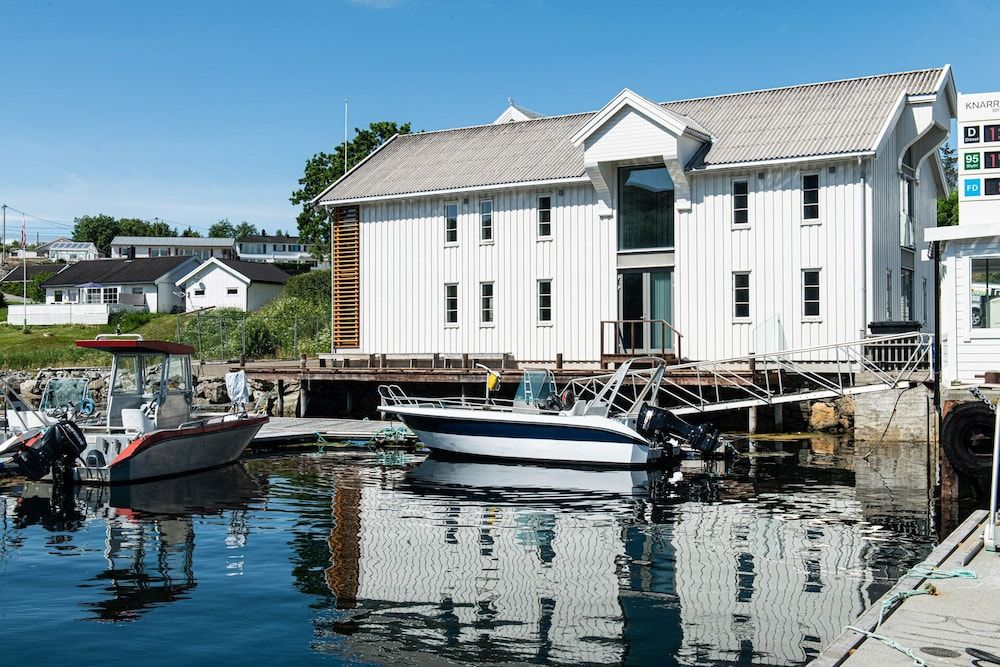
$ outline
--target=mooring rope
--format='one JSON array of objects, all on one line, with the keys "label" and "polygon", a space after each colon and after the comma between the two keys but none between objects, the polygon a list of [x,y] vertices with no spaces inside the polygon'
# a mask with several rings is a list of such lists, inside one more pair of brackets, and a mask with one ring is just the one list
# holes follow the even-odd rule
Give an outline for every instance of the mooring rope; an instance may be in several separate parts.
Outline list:
[{"label": "mooring rope", "polygon": [[911,577],[934,579],[960,578],[963,579],[976,579],[977,575],[974,571],[961,569],[953,570],[942,570],[925,563],[921,563],[910,569],[902,578]]},{"label": "mooring rope", "polygon": [[854,631],[883,643],[891,648],[904,654],[913,660],[914,664],[920,667],[926,667],[926,663],[912,652],[912,650],[892,639],[886,636],[867,631],[853,626],[847,626],[846,629]]},{"label": "mooring rope", "polygon": [[882,623],[887,612],[898,603],[908,598],[921,595],[932,595],[936,593],[932,586],[928,585],[928,587],[914,590],[903,590],[897,592],[885,600],[882,605],[878,621],[874,630],[878,630]]}]

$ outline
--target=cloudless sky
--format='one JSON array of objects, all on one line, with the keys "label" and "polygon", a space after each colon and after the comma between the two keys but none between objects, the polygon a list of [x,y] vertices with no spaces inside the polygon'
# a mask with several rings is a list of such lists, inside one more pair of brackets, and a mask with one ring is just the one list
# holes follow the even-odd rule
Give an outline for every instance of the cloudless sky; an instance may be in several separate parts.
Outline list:
[{"label": "cloudless sky", "polygon": [[[44,238],[69,233],[74,216],[97,213],[162,220],[204,231],[219,218],[293,232],[297,209],[288,201],[308,157],[343,141],[343,100],[349,96],[351,128],[382,120],[410,121],[417,131],[491,122],[506,107],[506,99],[548,115],[599,109],[624,86],[659,101],[953,64],[959,92],[986,92],[1000,89],[995,56],[1000,17],[994,3],[976,1],[836,2],[560,2],[540,0],[414,0],[238,1],[79,2],[0,0],[0,202],[57,224],[28,219],[28,235]],[[8,212],[7,238],[19,236],[20,215]]]}]

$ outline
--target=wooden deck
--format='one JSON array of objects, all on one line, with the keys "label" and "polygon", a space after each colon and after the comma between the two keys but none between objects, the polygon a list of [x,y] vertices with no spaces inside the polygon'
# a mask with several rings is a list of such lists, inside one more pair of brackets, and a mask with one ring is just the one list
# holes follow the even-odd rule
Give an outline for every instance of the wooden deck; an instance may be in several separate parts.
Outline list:
[{"label": "wooden deck", "polygon": [[[381,431],[389,427],[404,428],[400,422],[394,422],[375,420],[365,420],[320,418],[271,417],[269,423],[262,428],[251,443],[250,448],[269,447],[278,445],[321,441],[320,439],[336,441],[368,441]],[[411,443],[415,441],[415,437],[406,429],[408,435],[406,440]]]},{"label": "wooden deck", "polygon": [[[976,573],[976,579],[951,578],[930,580],[917,578],[903,578],[884,596],[853,623],[854,627],[877,633],[905,648],[927,665],[955,665],[986,664],[986,660],[977,662],[965,650],[971,648],[1000,656],[1000,602],[1000,553],[983,551],[981,539],[987,513],[981,510],[974,513],[927,557],[925,564],[944,570],[968,569]],[[831,643],[811,665],[822,667],[848,665],[889,667],[915,664],[914,660],[886,643],[846,629],[843,634]],[[880,627],[875,630],[883,600],[900,591],[910,591],[922,588],[930,582],[936,591],[934,595],[920,595],[904,599],[889,612]]]}]

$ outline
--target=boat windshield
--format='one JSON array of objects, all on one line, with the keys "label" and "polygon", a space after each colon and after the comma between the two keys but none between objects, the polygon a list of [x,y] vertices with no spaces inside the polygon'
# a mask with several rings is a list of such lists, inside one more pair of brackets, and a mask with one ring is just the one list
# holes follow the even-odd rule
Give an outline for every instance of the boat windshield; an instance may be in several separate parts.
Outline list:
[{"label": "boat windshield", "polygon": [[43,411],[64,406],[74,406],[79,407],[84,399],[88,397],[88,380],[76,378],[52,378],[46,385],[40,408]]},{"label": "boat windshield", "polygon": [[551,371],[544,369],[536,369],[530,370],[526,369],[523,373],[522,379],[514,399],[515,403],[520,403],[532,405],[539,401],[546,400],[557,394],[553,375]]}]

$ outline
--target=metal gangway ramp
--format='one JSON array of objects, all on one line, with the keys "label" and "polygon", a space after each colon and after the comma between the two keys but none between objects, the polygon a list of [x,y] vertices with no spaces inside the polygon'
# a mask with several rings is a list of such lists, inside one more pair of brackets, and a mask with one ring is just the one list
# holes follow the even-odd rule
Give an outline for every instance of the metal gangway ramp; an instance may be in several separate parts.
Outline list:
[{"label": "metal gangway ramp", "polygon": [[[933,336],[925,333],[905,333],[870,337],[854,341],[820,346],[753,354],[727,359],[686,363],[666,366],[656,396],[656,403],[678,416],[776,405],[911,387],[929,378]],[[577,396],[595,392],[588,381],[574,381]]]}]

